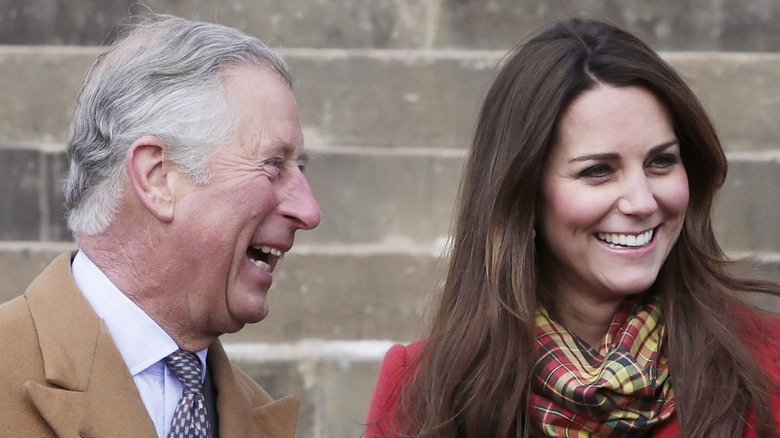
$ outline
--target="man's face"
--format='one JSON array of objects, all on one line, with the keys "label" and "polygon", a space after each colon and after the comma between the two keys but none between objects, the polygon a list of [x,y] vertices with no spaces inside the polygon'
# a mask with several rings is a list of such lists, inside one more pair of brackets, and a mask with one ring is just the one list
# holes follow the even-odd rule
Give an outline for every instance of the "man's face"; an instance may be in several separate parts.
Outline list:
[{"label": "man's face", "polygon": [[230,97],[237,105],[241,119],[237,133],[229,143],[214,152],[210,167],[211,181],[204,185],[196,185],[184,177],[178,179],[173,223],[174,233],[173,251],[180,251],[171,259],[179,265],[163,267],[179,278],[182,290],[177,295],[187,302],[177,303],[177,319],[181,315],[184,330],[205,335],[218,335],[239,330],[245,324],[261,321],[269,311],[266,296],[273,280],[272,275],[278,261],[292,247],[295,230],[316,228],[320,220],[320,211],[302,171],[307,161],[296,103],[290,90],[275,74],[265,69],[253,67],[236,67],[228,70],[225,80]]}]

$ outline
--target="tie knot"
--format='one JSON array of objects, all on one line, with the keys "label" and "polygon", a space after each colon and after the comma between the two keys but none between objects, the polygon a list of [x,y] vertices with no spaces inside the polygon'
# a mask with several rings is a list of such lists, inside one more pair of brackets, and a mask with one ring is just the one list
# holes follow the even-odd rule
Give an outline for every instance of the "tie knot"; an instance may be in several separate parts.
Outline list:
[{"label": "tie knot", "polygon": [[200,361],[194,353],[178,350],[165,358],[166,364],[176,375],[182,384],[185,393],[190,392],[200,392],[202,387],[201,372],[201,366]]}]

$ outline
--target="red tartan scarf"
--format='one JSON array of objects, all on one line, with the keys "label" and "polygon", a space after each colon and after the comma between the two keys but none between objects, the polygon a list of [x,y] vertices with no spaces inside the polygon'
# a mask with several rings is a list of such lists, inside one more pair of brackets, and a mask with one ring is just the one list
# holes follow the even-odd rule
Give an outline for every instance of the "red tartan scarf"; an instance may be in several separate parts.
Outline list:
[{"label": "red tartan scarf", "polygon": [[541,308],[537,311],[535,332],[538,357],[532,382],[531,406],[532,423],[536,433],[552,437],[638,437],[648,433],[650,429],[670,418],[675,409],[667,358],[661,354],[661,344],[665,331],[660,307],[657,301],[635,306],[632,298],[622,303],[598,349],[593,348],[550,318],[546,310]]}]

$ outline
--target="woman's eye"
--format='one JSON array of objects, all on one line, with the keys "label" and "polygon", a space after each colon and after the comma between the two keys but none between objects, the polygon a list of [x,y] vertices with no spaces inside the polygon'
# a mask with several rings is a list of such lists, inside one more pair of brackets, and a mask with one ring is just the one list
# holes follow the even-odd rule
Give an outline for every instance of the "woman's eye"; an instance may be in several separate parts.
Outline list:
[{"label": "woman's eye", "polygon": [[652,160],[651,165],[658,168],[667,168],[672,166],[678,163],[678,159],[676,155],[670,154],[662,154],[657,156]]},{"label": "woman's eye", "polygon": [[612,170],[611,166],[607,164],[601,163],[603,164],[597,164],[589,167],[580,172],[579,176],[585,178],[601,178],[606,176],[610,174]]}]

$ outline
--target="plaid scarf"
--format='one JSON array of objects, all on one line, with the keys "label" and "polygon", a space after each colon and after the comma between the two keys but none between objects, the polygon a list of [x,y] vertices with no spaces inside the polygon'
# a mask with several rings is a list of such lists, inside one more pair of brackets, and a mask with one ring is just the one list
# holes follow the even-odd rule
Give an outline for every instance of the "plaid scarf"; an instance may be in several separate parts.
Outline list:
[{"label": "plaid scarf", "polygon": [[535,367],[531,393],[532,423],[537,433],[552,437],[638,437],[671,417],[675,409],[667,358],[661,354],[661,344],[665,331],[659,303],[655,300],[647,304],[634,306],[634,299],[627,299],[622,303],[598,349],[593,348],[550,318],[546,310],[541,307],[536,314],[536,341],[539,356]]}]

